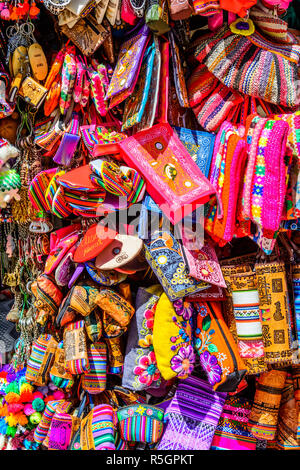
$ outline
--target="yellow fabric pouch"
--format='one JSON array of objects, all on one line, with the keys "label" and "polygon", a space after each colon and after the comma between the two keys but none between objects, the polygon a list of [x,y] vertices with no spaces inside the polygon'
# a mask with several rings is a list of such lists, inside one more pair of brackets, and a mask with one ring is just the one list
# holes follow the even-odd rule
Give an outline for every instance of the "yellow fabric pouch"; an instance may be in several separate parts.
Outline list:
[{"label": "yellow fabric pouch", "polygon": [[153,335],[153,345],[159,371],[165,380],[169,380],[175,377],[182,379],[187,378],[194,369],[195,355],[192,343],[192,318],[194,311],[192,304],[180,298],[172,303],[164,292],[158,301],[154,318]]}]

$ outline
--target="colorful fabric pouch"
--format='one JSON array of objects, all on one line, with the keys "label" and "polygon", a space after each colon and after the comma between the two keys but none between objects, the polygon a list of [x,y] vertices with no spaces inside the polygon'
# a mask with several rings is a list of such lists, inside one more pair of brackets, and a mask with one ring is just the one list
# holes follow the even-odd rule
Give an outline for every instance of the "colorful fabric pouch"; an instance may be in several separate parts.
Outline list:
[{"label": "colorful fabric pouch", "polygon": [[[296,83],[300,49],[300,45],[293,45],[277,44],[262,36],[256,31],[251,35],[246,37],[232,33],[227,25],[225,25],[207,40],[207,38],[197,47],[195,55],[198,60],[206,65],[211,72],[222,82],[229,87],[251,96],[256,97],[275,104],[292,107],[298,104],[300,99],[299,92],[291,83]],[[239,80],[246,74],[259,77],[256,81]]]},{"label": "colorful fabric pouch", "polygon": [[216,142],[211,170],[210,180],[217,192],[218,202],[211,206],[208,213],[205,227],[209,234],[219,240],[223,240],[223,243],[230,241],[233,237],[235,232],[236,220],[238,197],[241,191],[242,177],[247,156],[245,141],[241,138],[235,128],[226,121],[221,127],[216,138]]},{"label": "colorful fabric pouch", "polygon": [[53,249],[50,245],[51,250],[46,260],[44,270],[44,274],[51,274],[55,270],[66,255],[70,250],[76,244],[79,239],[79,233],[73,232],[62,239],[61,238]]},{"label": "colorful fabric pouch", "polygon": [[123,124],[121,130],[123,131],[141,122],[142,118],[150,91],[150,87],[153,68],[154,64],[155,50],[155,45],[153,41],[148,47],[145,53],[142,63],[137,83],[133,92],[126,100],[125,105],[123,119]]},{"label": "colorful fabric pouch", "polygon": [[159,93],[160,87],[164,87],[160,81],[161,70],[162,64],[162,54],[160,50],[160,45],[159,40],[155,35],[154,37],[155,53],[153,67],[151,77],[150,87],[143,115],[140,122],[136,125],[135,130],[138,131],[152,127],[158,111]]},{"label": "colorful fabric pouch", "polygon": [[168,36],[170,41],[171,58],[172,62],[173,78],[179,105],[184,108],[189,108],[189,104],[188,97],[184,75],[184,71],[181,60],[181,55],[178,47],[175,40],[173,32],[171,30]]},{"label": "colorful fabric pouch", "polygon": [[272,11],[260,4],[258,7],[251,8],[250,17],[254,23],[265,35],[269,36],[277,42],[284,43],[290,42],[288,34],[288,23],[279,17],[274,15]]},{"label": "colorful fabric pouch", "polygon": [[104,160],[99,159],[92,162],[89,164],[94,174],[90,177],[108,192],[114,195],[127,198],[128,202],[136,202],[143,196],[145,189],[144,181],[136,170],[123,166],[119,166],[113,162],[109,162]]},{"label": "colorful fabric pouch", "polygon": [[214,390],[222,392],[234,392],[247,371],[245,366],[239,355],[237,346],[222,316],[222,307],[219,302],[212,302],[206,303],[202,303],[195,303],[194,307],[197,313],[196,327],[194,331],[194,345],[200,359],[200,363],[207,376],[209,382]]},{"label": "colorful fabric pouch", "polygon": [[98,394],[104,391],[106,387],[106,360],[107,350],[105,342],[98,342],[88,346],[87,351],[90,368],[90,372],[85,372],[83,377],[82,384],[82,388],[91,394]]},{"label": "colorful fabric pouch", "polygon": [[207,67],[203,64],[199,64],[192,72],[187,82],[187,87],[189,102],[190,106],[193,108],[201,104],[208,97],[213,93],[219,84],[218,80],[212,73],[208,71]]},{"label": "colorful fabric pouch", "polygon": [[143,404],[132,405],[118,409],[117,414],[121,438],[127,441],[150,443],[156,443],[161,437],[163,430],[163,423],[164,413],[162,409],[151,405]]},{"label": "colorful fabric pouch", "polygon": [[244,358],[264,357],[264,349],[261,320],[259,306],[259,296],[257,286],[256,276],[254,272],[250,272],[248,273],[244,273],[232,275],[230,277],[230,287],[232,295],[233,308],[236,325],[238,344],[240,356]]},{"label": "colorful fabric pouch", "polygon": [[115,153],[116,149],[116,143],[122,140],[126,137],[124,134],[118,133],[119,128],[116,124],[112,123],[103,123],[102,125],[98,125],[94,124],[90,125],[85,125],[80,127],[80,131],[83,142],[88,151],[90,155],[94,155],[94,149],[97,145],[97,153],[99,155],[100,149],[107,154]]},{"label": "colorful fabric pouch", "polygon": [[68,390],[72,387],[74,383],[73,376],[66,370],[65,365],[65,353],[63,345],[63,340],[57,346],[55,353],[55,356],[53,364],[50,370],[49,376],[51,381],[59,388]]},{"label": "colorful fabric pouch", "polygon": [[75,270],[75,265],[73,261],[74,254],[76,249],[76,248],[75,244],[68,252],[58,265],[55,271],[55,280],[57,285],[60,286],[67,286],[70,281]]},{"label": "colorful fabric pouch", "polygon": [[128,166],[138,170],[146,180],[147,184],[147,192],[161,208],[174,225],[186,215],[188,211],[191,212],[208,200],[210,196],[215,193],[214,189],[191,158],[188,152],[177,136],[176,132],[166,123],[156,125],[149,129],[140,132],[124,140],[120,144],[121,154]]},{"label": "colorful fabric pouch", "polygon": [[62,327],[64,326],[68,323],[74,322],[75,319],[77,315],[77,313],[74,309],[70,307],[70,298],[72,294],[73,290],[75,286],[73,286],[70,291],[68,295],[62,301],[57,314],[55,322],[57,327]]},{"label": "colorful fabric pouch", "polygon": [[[147,46],[150,36],[150,31],[147,25],[144,25],[138,32],[122,44],[117,63],[106,96],[106,100],[113,98],[113,105],[116,106],[126,99],[132,92],[137,81],[145,50]],[[110,103],[110,107],[112,107],[112,103]]]},{"label": "colorful fabric pouch", "polygon": [[293,378],[291,374],[287,374],[285,383],[282,394],[278,416],[277,433],[276,437],[277,445],[279,450],[300,450],[300,446],[298,438],[298,410],[297,401],[295,398],[295,392],[293,382]]},{"label": "colorful fabric pouch", "polygon": [[125,354],[124,367],[122,379],[122,386],[131,390],[143,390],[152,387],[159,387],[161,383],[161,376],[157,366],[155,354],[153,350],[153,333],[154,319],[157,303],[162,292],[161,285],[155,285],[149,288],[139,287],[136,300],[136,309],[135,316],[133,317],[129,327]]},{"label": "colorful fabric pouch", "polygon": [[168,298],[164,292],[160,297],[155,311],[153,331],[153,346],[158,369],[165,380],[169,380],[175,377],[182,379],[190,375],[194,368],[195,360],[195,355],[192,343],[193,316],[194,310],[192,304],[179,299],[173,303]]},{"label": "colorful fabric pouch", "polygon": [[294,303],[295,319],[295,327],[297,332],[297,336],[298,342],[299,343],[298,348],[300,345],[300,293],[300,265],[298,264],[293,266],[293,272],[292,276],[293,290]]},{"label": "colorful fabric pouch", "polygon": [[76,285],[72,290],[72,293],[70,299],[70,307],[80,314],[84,317],[91,314],[91,313],[97,306],[96,300],[99,293],[99,290],[93,287],[85,285],[85,286]]},{"label": "colorful fabric pouch", "polygon": [[122,273],[116,272],[115,270],[109,271],[102,271],[98,269],[90,262],[86,262],[84,265],[88,273],[93,280],[98,283],[104,286],[112,286],[117,284],[123,281],[127,278],[127,275]]},{"label": "colorful fabric pouch", "polygon": [[66,203],[72,208],[74,213],[81,212],[83,216],[96,216],[98,206],[103,203],[107,192],[99,185],[92,181],[90,177],[92,173],[88,165],[80,167],[70,171],[58,179],[59,184],[63,187],[63,193]]},{"label": "colorful fabric pouch", "polygon": [[86,339],[84,329],[84,322],[82,319],[81,321],[70,323],[65,327],[64,334],[64,339],[63,341],[65,353],[65,366],[68,372],[73,375],[82,374],[89,371],[90,369],[88,358],[86,343]]},{"label": "colorful fabric pouch", "polygon": [[181,20],[189,18],[194,12],[193,8],[189,1],[190,0],[184,0],[183,2],[178,0],[171,0],[170,5],[170,15],[173,21],[174,20]]},{"label": "colorful fabric pouch", "polygon": [[50,428],[48,434],[48,450],[67,450],[74,435],[78,429],[80,425],[80,419],[73,415],[68,412],[71,407],[71,403],[69,403],[65,410],[61,409],[59,405],[52,419]]},{"label": "colorful fabric pouch", "polygon": [[57,407],[65,401],[62,400],[53,400],[55,401],[50,401],[47,403],[40,422],[39,423],[34,432],[34,436],[33,437],[35,441],[39,444],[42,444],[46,438],[54,415]]},{"label": "colorful fabric pouch", "polygon": [[35,298],[34,305],[38,310],[38,315],[37,319],[39,324],[44,325],[50,315],[50,317],[55,317],[58,311],[58,309],[63,299],[63,295],[61,291],[57,286],[54,279],[51,275],[42,274],[36,279],[35,288],[33,283],[32,286],[32,290]]},{"label": "colorful fabric pouch", "polygon": [[57,343],[51,334],[42,335],[33,343],[32,350],[27,366],[25,376],[27,381],[34,384],[39,386],[46,385],[49,379],[49,372],[55,357],[55,352],[57,347]]},{"label": "colorful fabric pouch", "polygon": [[90,412],[82,421],[80,432],[80,442],[82,450],[115,450],[114,431],[117,424],[117,419],[113,409],[110,405],[102,404],[95,406]]},{"label": "colorful fabric pouch", "polygon": [[132,305],[121,296],[117,293],[110,289],[105,288],[100,290],[95,300],[97,305],[117,322],[118,322],[121,327],[127,327],[135,311]]},{"label": "colorful fabric pouch", "polygon": [[287,373],[286,371],[276,370],[271,370],[261,374],[258,379],[254,400],[248,424],[249,431],[258,439],[272,440],[275,438],[277,430],[278,416],[279,408],[283,390],[285,384]]},{"label": "colorful fabric pouch", "polygon": [[107,312],[103,312],[102,316],[103,328],[103,336],[107,345],[108,351],[108,373],[113,374],[121,374],[123,370],[124,358],[124,350],[121,336],[127,331],[127,327],[121,327],[119,323],[110,316]]},{"label": "colorful fabric pouch", "polygon": [[215,132],[219,127],[233,112],[243,101],[242,95],[236,91],[228,87],[221,83],[219,83],[216,88],[208,98],[201,103],[195,106],[193,110],[199,124],[208,132]]},{"label": "colorful fabric pouch", "polygon": [[31,182],[28,192],[28,197],[34,208],[38,211],[43,211],[49,213],[50,211],[46,202],[45,197],[46,191],[53,177],[57,172],[59,168],[53,168],[48,170],[44,170],[40,172],[35,176]]},{"label": "colorful fabric pouch", "polygon": [[251,403],[248,399],[241,397],[232,397],[228,396],[223,407],[223,410],[216,429],[211,446],[211,450],[256,450],[256,439],[248,430],[247,426],[251,409]]},{"label": "colorful fabric pouch", "polygon": [[290,324],[288,291],[284,263],[275,262],[269,263],[256,264],[255,268],[257,280],[257,288],[259,296],[259,306],[262,318],[262,332],[265,354],[265,363],[270,364],[283,363],[290,364],[292,360],[291,339],[291,331]]},{"label": "colorful fabric pouch", "polygon": [[205,289],[210,286],[203,281],[199,281],[188,275],[188,271],[185,264],[180,244],[170,232],[164,231],[157,231],[152,234],[152,239],[145,242],[145,256],[147,261],[156,275],[170,300],[173,301],[181,298],[189,294],[192,294]]},{"label": "colorful fabric pouch", "polygon": [[155,450],[208,450],[210,449],[213,438],[222,410],[226,397],[226,393],[222,393],[214,392],[209,384],[203,380],[192,376],[180,382],[173,398],[165,413],[165,429],[161,439]]},{"label": "colorful fabric pouch", "polygon": [[86,333],[88,337],[92,342],[93,343],[100,341],[102,334],[102,322],[98,311],[97,310],[93,310],[91,314],[84,317],[85,327]]},{"label": "colorful fabric pouch", "polygon": [[221,10],[219,9],[221,9],[219,0],[208,0],[210,1],[202,0],[193,0],[193,5],[195,12],[195,14],[203,16],[210,16],[215,14]]},{"label": "colorful fabric pouch", "polygon": [[58,178],[66,173],[66,171],[65,170],[61,170],[56,173],[51,179],[49,184],[45,192],[45,201],[47,205],[50,212],[52,212],[52,205],[55,194],[59,186],[57,183],[57,178]]},{"label": "colorful fabric pouch", "polygon": [[165,0],[150,0],[147,5],[147,9],[145,15],[145,19],[146,23],[149,27],[155,34],[160,35],[164,34],[170,30],[169,22],[168,17],[168,2]]},{"label": "colorful fabric pouch", "polygon": [[197,279],[219,287],[226,288],[226,284],[214,248],[208,244],[199,249],[191,250],[183,245],[183,253],[186,263],[188,269],[189,275]]},{"label": "colorful fabric pouch", "polygon": [[73,212],[72,207],[66,202],[63,190],[59,185],[53,197],[52,205],[51,210],[52,213],[59,218],[63,219],[69,217]]},{"label": "colorful fabric pouch", "polygon": [[209,177],[210,166],[213,153],[214,146],[215,136],[214,134],[198,131],[178,127],[174,127],[175,130],[180,140],[183,144],[205,177]]}]

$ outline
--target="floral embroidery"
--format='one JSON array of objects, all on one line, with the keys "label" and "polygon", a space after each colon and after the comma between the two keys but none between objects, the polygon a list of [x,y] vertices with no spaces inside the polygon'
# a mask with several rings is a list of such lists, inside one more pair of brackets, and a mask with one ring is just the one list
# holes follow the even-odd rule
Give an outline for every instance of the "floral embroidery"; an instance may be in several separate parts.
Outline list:
[{"label": "floral embroidery", "polygon": [[152,309],[147,309],[144,314],[146,321],[146,327],[149,329],[153,330],[154,322],[154,316],[156,308],[156,304],[155,304]]},{"label": "floral embroidery", "polygon": [[153,330],[154,318],[157,302],[158,301],[151,297],[146,307],[144,313],[144,318],[142,323],[142,327],[139,333],[141,337],[138,344],[141,348],[137,350],[136,366],[133,371],[136,377],[134,383],[135,388],[141,389],[141,384],[148,388],[151,384],[157,387],[161,382],[161,374],[157,367],[157,363],[153,347]]},{"label": "floral embroidery", "polygon": [[143,348],[150,348],[152,351],[153,347],[152,345],[153,343],[153,335],[149,334],[148,333],[145,337],[139,340],[139,346],[141,346]]},{"label": "floral embroidery", "polygon": [[185,321],[189,320],[192,316],[194,311],[192,306],[193,305],[188,302],[181,299],[179,299],[175,301],[174,300],[173,305],[176,311],[177,315],[182,316]]},{"label": "floral embroidery", "polygon": [[194,345],[199,356],[201,365],[206,372],[210,383],[213,385],[220,382],[223,374],[230,373],[223,365],[223,362],[227,359],[227,355],[223,352],[219,352],[217,346],[214,344],[213,340],[215,333],[215,329],[210,329],[211,325],[211,319],[207,312],[206,306],[196,304],[197,312],[202,318],[201,328],[196,328],[195,330]]},{"label": "floral embroidery", "polygon": [[180,348],[177,355],[173,356],[171,360],[171,367],[177,374],[180,379],[186,378],[190,375],[194,368],[195,356],[193,348],[190,344],[189,346]]},{"label": "floral embroidery", "polygon": [[190,344],[190,337],[187,330],[192,331],[194,309],[192,304],[181,299],[172,302],[177,315],[174,315],[172,319],[178,328],[178,335],[170,337],[170,340],[173,344],[170,349],[177,352],[172,358],[170,362],[172,370],[176,372],[178,377],[182,379],[188,377],[194,369],[195,357],[194,349]]},{"label": "floral embroidery", "polygon": [[200,362],[203,368],[205,369],[211,384],[213,385],[221,381],[222,370],[219,364],[218,363],[217,358],[209,353],[208,351],[204,351],[200,356]]},{"label": "floral embroidery", "polygon": [[153,351],[150,351],[148,355],[142,356],[139,360],[139,364],[134,370],[134,374],[138,376],[139,382],[147,386],[151,386],[152,382],[157,381],[160,377],[160,373],[157,367],[155,355]]}]

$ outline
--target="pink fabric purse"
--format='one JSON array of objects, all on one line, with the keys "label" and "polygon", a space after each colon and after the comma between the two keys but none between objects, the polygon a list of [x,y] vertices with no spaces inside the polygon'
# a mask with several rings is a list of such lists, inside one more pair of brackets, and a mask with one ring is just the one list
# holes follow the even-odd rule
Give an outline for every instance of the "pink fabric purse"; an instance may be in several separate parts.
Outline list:
[{"label": "pink fabric purse", "polygon": [[142,131],[124,140],[119,144],[123,158],[128,165],[137,170],[143,175],[147,182],[147,191],[153,199],[160,207],[174,225],[186,215],[194,210],[199,206],[208,201],[209,197],[215,193],[215,189],[204,176],[169,124],[163,123],[154,126],[150,129]]}]

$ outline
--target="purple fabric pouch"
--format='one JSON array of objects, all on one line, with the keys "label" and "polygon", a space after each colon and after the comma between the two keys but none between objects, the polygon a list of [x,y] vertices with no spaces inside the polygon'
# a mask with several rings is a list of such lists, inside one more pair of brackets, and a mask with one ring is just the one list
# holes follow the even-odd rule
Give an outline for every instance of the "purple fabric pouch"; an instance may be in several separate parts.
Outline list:
[{"label": "purple fabric pouch", "polygon": [[179,382],[175,395],[165,412],[166,427],[160,441],[156,447],[156,450],[209,450],[226,398],[227,393],[215,392],[209,384],[203,380],[193,376]]},{"label": "purple fabric pouch", "polygon": [[[119,54],[118,60],[105,98],[107,100],[112,98],[119,94],[123,93],[127,90],[129,95],[138,78],[140,68],[146,47],[150,37],[150,30],[147,25],[143,25],[138,31],[122,44]],[[122,100],[126,98],[128,96],[122,96]]]},{"label": "purple fabric pouch", "polygon": [[64,134],[58,149],[53,159],[54,162],[61,165],[68,166],[70,165],[78,143],[80,139],[80,135],[71,134],[66,132]]}]

